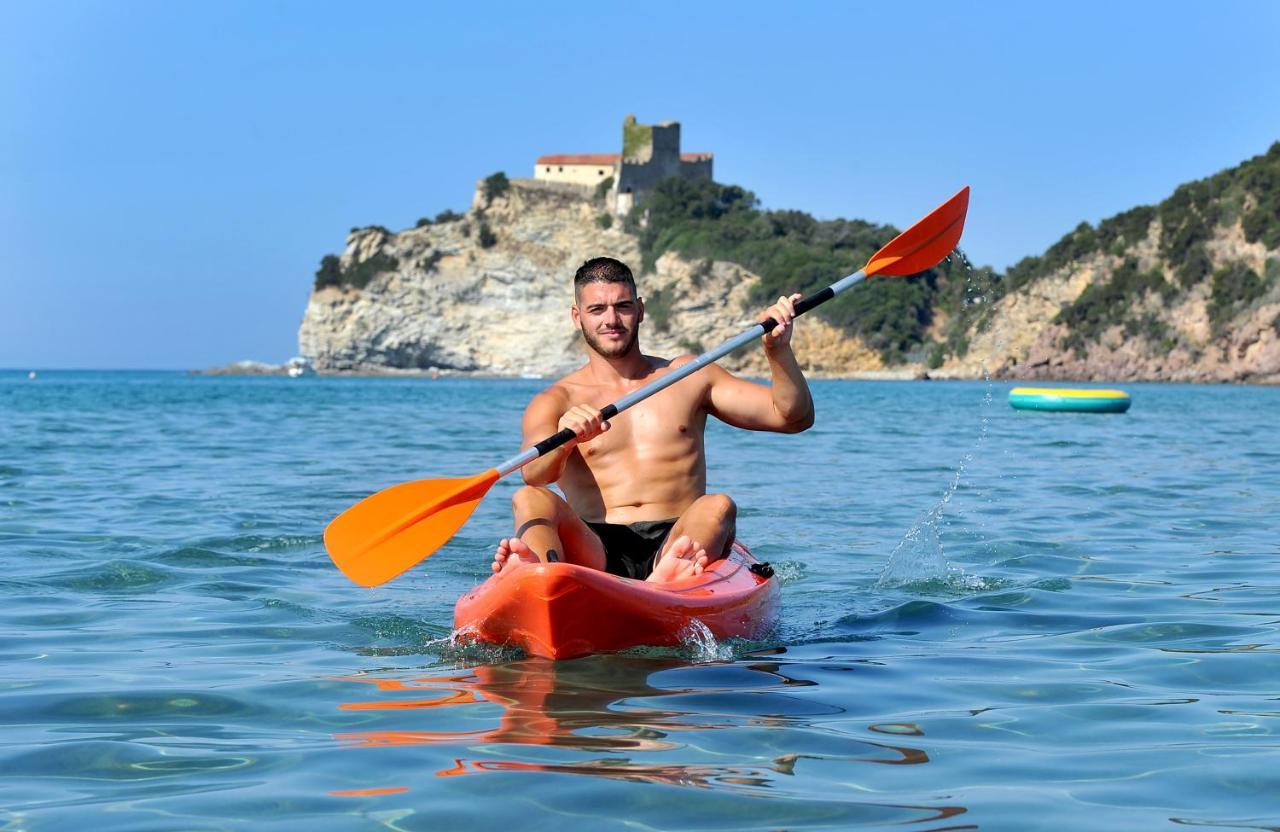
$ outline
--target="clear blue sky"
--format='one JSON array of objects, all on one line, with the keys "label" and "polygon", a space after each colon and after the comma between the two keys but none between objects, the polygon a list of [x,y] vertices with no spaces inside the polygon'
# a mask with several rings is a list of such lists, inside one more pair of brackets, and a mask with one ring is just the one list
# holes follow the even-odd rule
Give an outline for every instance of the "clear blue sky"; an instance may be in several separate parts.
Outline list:
[{"label": "clear blue sky", "polygon": [[1280,139],[1280,2],[756,3],[508,4],[1,0],[0,25],[0,368],[204,368],[244,358],[281,362],[296,352],[296,333],[320,256],[341,250],[351,226],[379,223],[397,230],[446,208],[465,209],[477,179],[497,170],[528,177],[536,155],[557,152],[616,151],[627,112],[646,122],[681,120],[685,149],[714,151],[716,178],[753,189],[767,206],[906,226],[966,182],[974,189],[964,247],[974,261],[1002,267],[1044,249],[1074,226],[1166,197],[1176,185],[1237,164]]}]

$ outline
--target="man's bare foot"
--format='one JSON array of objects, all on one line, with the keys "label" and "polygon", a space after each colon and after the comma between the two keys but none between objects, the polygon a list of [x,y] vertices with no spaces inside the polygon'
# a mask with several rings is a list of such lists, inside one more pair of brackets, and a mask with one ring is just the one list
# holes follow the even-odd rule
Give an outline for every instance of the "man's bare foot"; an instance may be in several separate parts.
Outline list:
[{"label": "man's bare foot", "polygon": [[683,535],[674,541],[656,563],[653,572],[646,580],[649,582],[666,583],[701,574],[708,561],[707,553],[687,536]]},{"label": "man's bare foot", "polygon": [[492,566],[493,573],[501,573],[517,567],[523,563],[538,563],[539,559],[520,538],[511,538],[501,540],[497,548]]}]

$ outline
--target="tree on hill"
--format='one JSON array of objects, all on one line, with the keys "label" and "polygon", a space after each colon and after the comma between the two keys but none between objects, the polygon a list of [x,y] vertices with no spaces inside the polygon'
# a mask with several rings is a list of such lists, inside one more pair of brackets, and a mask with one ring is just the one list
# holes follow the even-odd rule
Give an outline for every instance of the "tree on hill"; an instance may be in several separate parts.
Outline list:
[{"label": "tree on hill", "polygon": [[[639,235],[643,270],[651,271],[660,255],[673,250],[688,259],[735,261],[762,278],[753,298],[763,305],[789,292],[811,293],[862,267],[875,252],[898,233],[895,229],[858,220],[819,221],[805,212],[790,210],[762,211],[755,195],[742,187],[709,181],[672,178],[661,182],[644,204],[633,209],[626,221],[626,229]],[[968,263],[948,263],[910,277],[876,279],[821,306],[814,312],[851,335],[859,336],[889,364],[899,363],[935,346],[926,336],[939,307],[957,315],[964,304]]]}]

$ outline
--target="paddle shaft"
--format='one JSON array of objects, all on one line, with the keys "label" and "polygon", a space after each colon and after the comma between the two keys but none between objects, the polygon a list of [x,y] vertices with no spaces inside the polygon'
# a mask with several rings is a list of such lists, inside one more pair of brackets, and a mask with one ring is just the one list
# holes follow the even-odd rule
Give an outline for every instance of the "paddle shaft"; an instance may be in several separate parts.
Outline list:
[{"label": "paddle shaft", "polygon": [[[768,318],[706,352],[690,362],[601,409],[602,421],[613,417],[772,330],[778,325],[776,320]],[[564,445],[575,437],[575,432],[567,428],[537,443],[526,451],[503,462],[497,468],[499,476],[503,476]],[[865,270],[860,270],[839,280],[827,287],[795,303],[795,316],[797,317],[827,301],[866,278]]]}]

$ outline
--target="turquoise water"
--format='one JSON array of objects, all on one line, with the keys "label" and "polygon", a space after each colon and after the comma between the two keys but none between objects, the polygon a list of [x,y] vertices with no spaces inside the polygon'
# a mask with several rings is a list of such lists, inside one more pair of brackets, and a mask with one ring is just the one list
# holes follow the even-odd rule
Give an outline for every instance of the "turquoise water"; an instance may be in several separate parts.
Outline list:
[{"label": "turquoise water", "polygon": [[502,480],[453,542],[406,576],[375,590],[352,586],[327,561],[320,535],[330,517],[369,492],[408,479],[477,473],[517,450],[519,412],[539,381],[205,378],[163,373],[0,373],[0,662],[0,829],[426,829],[830,830],[1280,828],[1280,388],[1129,385],[1134,404],[1128,415],[1040,414],[1009,409],[1006,384],[815,382],[819,425],[795,438],[712,429],[710,485],[738,498],[741,536],[782,575],[783,619],[770,639],[752,644],[691,643],[686,649],[550,663],[454,643],[450,631],[453,601],[484,577],[514,483]]}]

